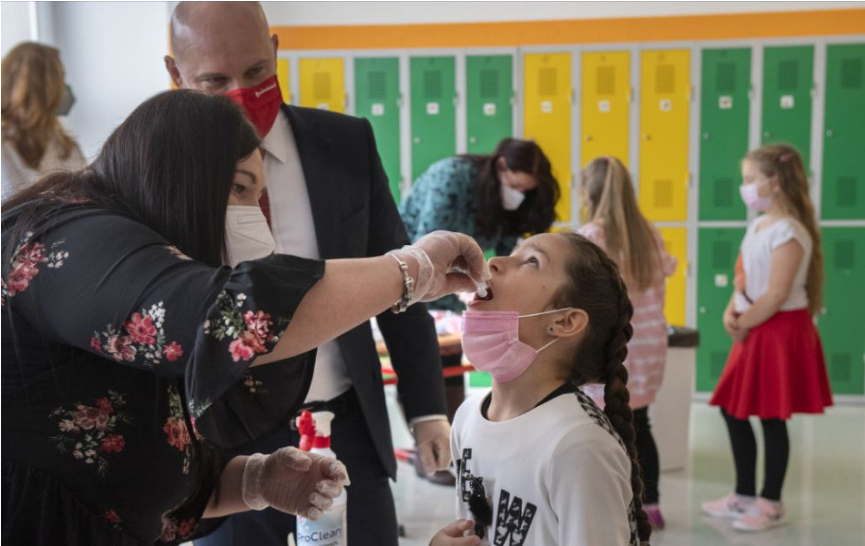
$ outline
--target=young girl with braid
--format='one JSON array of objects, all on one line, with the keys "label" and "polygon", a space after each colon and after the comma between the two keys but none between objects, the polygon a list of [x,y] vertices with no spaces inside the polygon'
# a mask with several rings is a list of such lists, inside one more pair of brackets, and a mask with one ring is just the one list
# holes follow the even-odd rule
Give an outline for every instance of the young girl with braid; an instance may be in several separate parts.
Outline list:
[{"label": "young girl with braid", "polygon": [[[489,544],[503,546],[637,546],[647,543],[652,529],[641,506],[642,484],[636,454],[632,411],[629,405],[628,372],[623,365],[632,333],[631,320],[633,309],[616,264],[598,246],[578,234],[540,234],[523,241],[510,256],[491,259],[488,297],[473,300],[463,318],[463,347],[467,358],[477,369],[491,372],[493,384],[490,394],[469,398],[458,410],[453,426],[451,444],[458,475],[457,502],[460,519],[438,533],[430,546],[470,546]],[[605,410],[601,410],[579,387],[588,383],[604,383]]]},{"label": "young girl with braid", "polygon": [[[795,413],[820,414],[832,401],[821,342],[812,318],[822,307],[823,259],[813,205],[809,197],[807,176],[800,155],[793,147],[778,144],[764,146],[749,153],[742,163],[742,199],[749,208],[764,213],[749,225],[740,252],[741,271],[737,272],[736,288],[724,313],[723,325],[735,341],[710,403],[720,407],[728,428],[736,471],[736,490],[723,498],[702,504],[703,511],[713,517],[735,520],[732,525],[739,531],[761,531],[784,524],[786,520],[780,497],[790,452],[786,422]],[[756,497],[755,472],[757,449],[754,433],[748,419],[752,416],[761,419],[765,446],[765,475],[763,490]]]}]

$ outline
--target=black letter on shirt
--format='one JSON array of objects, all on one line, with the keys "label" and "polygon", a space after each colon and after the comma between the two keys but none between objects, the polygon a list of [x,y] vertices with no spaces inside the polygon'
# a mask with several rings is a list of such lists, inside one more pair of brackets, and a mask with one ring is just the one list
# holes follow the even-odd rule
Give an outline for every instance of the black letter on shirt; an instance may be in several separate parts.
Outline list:
[{"label": "black letter on shirt", "polygon": [[496,546],[505,546],[505,540],[510,536],[509,546],[522,546],[524,542],[533,519],[537,510],[536,506],[527,502],[525,511],[521,510],[523,502],[521,498],[514,496],[513,501],[509,503],[511,494],[502,488],[498,508],[494,544]]}]

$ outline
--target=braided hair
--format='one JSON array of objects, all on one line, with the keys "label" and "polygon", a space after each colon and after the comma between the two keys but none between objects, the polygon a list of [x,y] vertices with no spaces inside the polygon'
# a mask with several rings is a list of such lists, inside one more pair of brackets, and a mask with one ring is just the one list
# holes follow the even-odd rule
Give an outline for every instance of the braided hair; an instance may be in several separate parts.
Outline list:
[{"label": "braided hair", "polygon": [[642,506],[642,477],[636,449],[633,416],[629,403],[630,396],[627,388],[628,372],[623,363],[627,355],[627,344],[633,334],[631,322],[633,307],[617,266],[602,249],[584,237],[574,233],[562,233],[572,246],[572,255],[565,266],[570,282],[560,289],[555,298],[557,306],[583,309],[589,317],[589,323],[574,360],[570,378],[575,385],[598,382],[604,383],[605,414],[622,441],[631,460],[631,482],[638,534],[641,543],[647,543],[651,534],[651,527]]}]

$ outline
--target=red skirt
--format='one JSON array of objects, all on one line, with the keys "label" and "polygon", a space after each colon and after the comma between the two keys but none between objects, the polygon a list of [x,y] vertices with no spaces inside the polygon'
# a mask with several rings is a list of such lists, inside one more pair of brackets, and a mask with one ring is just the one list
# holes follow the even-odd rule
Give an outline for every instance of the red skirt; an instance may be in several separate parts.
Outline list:
[{"label": "red skirt", "polygon": [[709,404],[724,408],[728,414],[740,419],[756,416],[762,419],[789,419],[793,413],[818,414],[833,404],[821,341],[812,319],[806,309],[777,313],[764,323],[753,329],[743,343],[735,342]]}]

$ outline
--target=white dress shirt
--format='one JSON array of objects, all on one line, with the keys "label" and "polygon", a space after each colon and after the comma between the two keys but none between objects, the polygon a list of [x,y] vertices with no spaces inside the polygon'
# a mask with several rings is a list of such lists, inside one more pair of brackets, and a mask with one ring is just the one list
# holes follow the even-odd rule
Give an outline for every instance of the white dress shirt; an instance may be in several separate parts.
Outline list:
[{"label": "white dress shirt", "polygon": [[[284,112],[280,111],[272,128],[262,142],[262,146],[266,152],[264,159],[264,171],[270,207],[271,224],[277,253],[287,254],[314,259],[320,259],[313,217],[306,183],[295,139]],[[306,401],[325,401],[333,399],[347,391],[352,385],[345,362],[337,343],[333,340],[322,344],[318,349],[312,381]]]}]

